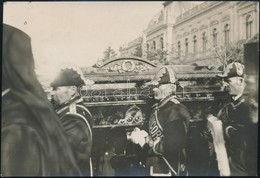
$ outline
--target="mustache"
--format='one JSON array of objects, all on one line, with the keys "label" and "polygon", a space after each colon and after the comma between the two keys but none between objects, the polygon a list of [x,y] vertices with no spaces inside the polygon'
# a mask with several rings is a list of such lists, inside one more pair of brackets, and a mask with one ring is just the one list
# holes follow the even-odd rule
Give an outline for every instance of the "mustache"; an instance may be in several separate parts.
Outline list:
[{"label": "mustache", "polygon": [[58,104],[58,103],[52,96],[50,103],[51,101],[51,103],[53,106],[57,106]]},{"label": "mustache", "polygon": [[223,92],[229,92],[230,91],[230,87],[228,86],[224,86],[223,90],[225,91]]}]

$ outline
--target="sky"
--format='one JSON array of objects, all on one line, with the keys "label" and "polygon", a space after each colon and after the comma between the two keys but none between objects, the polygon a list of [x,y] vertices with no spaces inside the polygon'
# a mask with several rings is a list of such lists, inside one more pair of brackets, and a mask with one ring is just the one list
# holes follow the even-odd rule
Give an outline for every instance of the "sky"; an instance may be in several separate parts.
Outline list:
[{"label": "sky", "polygon": [[146,29],[150,20],[163,9],[163,1],[144,1],[142,2],[132,1],[96,2],[98,1],[86,2],[78,1],[80,2],[5,2],[3,9],[3,22],[20,29],[30,36],[33,50],[33,53],[37,69],[42,69],[46,72],[46,69],[53,70],[58,67],[71,64],[77,66],[91,66],[97,62],[97,60],[103,58],[103,52],[109,45],[119,54],[118,50],[120,46],[133,40],[142,35],[142,31]]}]

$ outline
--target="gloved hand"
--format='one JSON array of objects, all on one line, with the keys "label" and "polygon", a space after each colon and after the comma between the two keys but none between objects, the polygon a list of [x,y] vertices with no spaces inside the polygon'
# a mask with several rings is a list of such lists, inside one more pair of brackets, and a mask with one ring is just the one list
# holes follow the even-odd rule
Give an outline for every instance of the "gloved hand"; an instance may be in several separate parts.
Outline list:
[{"label": "gloved hand", "polygon": [[219,120],[218,118],[211,114],[210,113],[207,117],[207,120],[211,122],[213,122]]},{"label": "gloved hand", "polygon": [[133,143],[138,144],[142,147],[143,147],[143,146],[146,142],[146,138],[148,135],[148,133],[146,131],[142,130],[138,129],[140,128],[135,128],[132,132],[130,136],[130,139]]}]

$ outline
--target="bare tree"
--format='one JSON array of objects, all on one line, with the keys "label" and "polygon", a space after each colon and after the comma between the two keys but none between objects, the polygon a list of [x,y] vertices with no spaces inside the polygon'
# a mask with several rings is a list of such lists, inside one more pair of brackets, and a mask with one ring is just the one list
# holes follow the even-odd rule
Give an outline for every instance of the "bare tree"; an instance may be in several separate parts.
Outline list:
[{"label": "bare tree", "polygon": [[247,41],[245,40],[241,40],[239,41],[227,43],[218,47],[213,47],[213,46],[208,40],[207,42],[211,48],[212,50],[213,55],[217,58],[220,59],[221,63],[222,63],[224,68],[230,63],[235,62],[243,62],[243,53],[244,49],[243,44]]},{"label": "bare tree", "polygon": [[133,56],[142,57],[143,53],[142,46],[140,46],[142,45],[138,46],[135,48],[135,52],[132,52],[132,54]]},{"label": "bare tree", "polygon": [[158,62],[162,64],[166,64],[167,61],[166,60],[167,55],[168,55],[167,51],[160,49],[156,49],[158,50],[152,50],[147,53],[147,58],[148,60]]},{"label": "bare tree", "polygon": [[173,48],[171,52],[169,54],[170,59],[170,63],[175,64],[187,64],[189,62],[189,58],[194,55],[192,53],[188,53],[180,49]]}]

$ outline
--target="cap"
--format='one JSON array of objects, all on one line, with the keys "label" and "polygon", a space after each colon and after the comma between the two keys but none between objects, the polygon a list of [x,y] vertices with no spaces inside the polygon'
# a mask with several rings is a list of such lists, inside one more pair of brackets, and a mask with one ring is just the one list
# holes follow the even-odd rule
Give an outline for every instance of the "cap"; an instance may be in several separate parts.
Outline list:
[{"label": "cap", "polygon": [[174,74],[173,70],[168,67],[162,67],[157,73],[151,81],[146,83],[145,85],[153,85],[170,84],[174,84],[176,81],[175,72]]},{"label": "cap", "polygon": [[216,76],[223,78],[239,77],[244,77],[244,72],[245,68],[244,65],[238,62],[234,62],[232,63],[231,63],[227,65],[225,71],[224,69],[223,74],[219,74]]},{"label": "cap", "polygon": [[51,82],[51,87],[56,88],[62,86],[77,86],[85,85],[85,83],[83,79],[79,73],[75,70],[66,68],[67,69],[61,69],[59,73],[52,83]]}]

